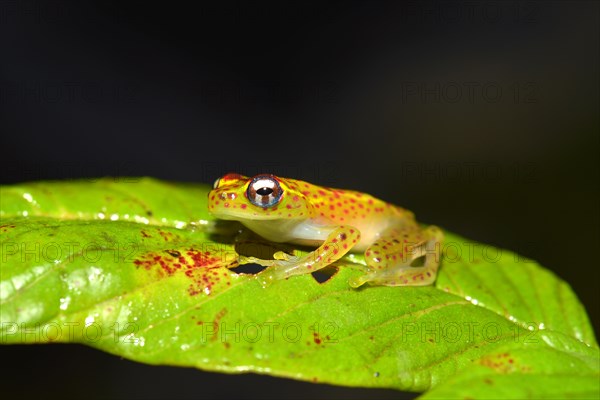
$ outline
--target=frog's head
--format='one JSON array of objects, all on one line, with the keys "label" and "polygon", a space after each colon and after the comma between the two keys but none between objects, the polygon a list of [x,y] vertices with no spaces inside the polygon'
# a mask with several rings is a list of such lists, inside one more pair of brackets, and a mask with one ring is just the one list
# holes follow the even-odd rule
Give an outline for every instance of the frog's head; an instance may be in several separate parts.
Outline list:
[{"label": "frog's head", "polygon": [[250,178],[236,173],[229,173],[215,181],[213,189],[209,193],[208,207],[211,214],[220,219],[241,221],[248,220],[268,220],[291,219],[301,219],[310,217],[311,209],[310,204],[294,180],[281,178],[271,174],[261,174]]}]

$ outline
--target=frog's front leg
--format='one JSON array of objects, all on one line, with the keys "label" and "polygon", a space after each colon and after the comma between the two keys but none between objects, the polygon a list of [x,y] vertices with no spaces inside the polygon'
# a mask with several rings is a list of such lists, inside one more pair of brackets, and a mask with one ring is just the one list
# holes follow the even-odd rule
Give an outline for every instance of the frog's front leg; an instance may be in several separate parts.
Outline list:
[{"label": "frog's front leg", "polygon": [[[443,240],[443,232],[433,225],[425,229],[415,226],[414,227],[392,228],[386,230],[378,240],[365,251],[365,259],[371,272],[350,281],[351,287],[358,287],[367,282],[377,285],[396,286],[420,286],[432,284],[435,280],[440,261],[441,244]],[[424,256],[423,264],[419,266],[411,266],[415,260]]]},{"label": "frog's front leg", "polygon": [[313,272],[323,268],[333,263],[342,257],[355,245],[360,241],[360,232],[356,228],[349,226],[339,226],[334,228],[324,241],[322,245],[310,253],[302,257],[291,256],[283,252],[278,252],[274,254],[274,260],[263,260],[252,257],[245,257],[240,259],[240,264],[255,263],[264,266],[270,267],[257,276],[263,285],[267,286],[270,282],[287,278],[291,276],[304,274]]}]

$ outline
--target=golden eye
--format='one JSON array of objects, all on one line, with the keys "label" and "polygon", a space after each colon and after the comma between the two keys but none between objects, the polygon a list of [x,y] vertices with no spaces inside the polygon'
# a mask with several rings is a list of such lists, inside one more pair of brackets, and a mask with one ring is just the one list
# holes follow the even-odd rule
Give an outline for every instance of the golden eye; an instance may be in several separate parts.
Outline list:
[{"label": "golden eye", "polygon": [[283,193],[278,181],[270,175],[258,175],[251,180],[246,192],[247,197],[251,203],[262,208],[268,208],[277,205],[281,200]]}]

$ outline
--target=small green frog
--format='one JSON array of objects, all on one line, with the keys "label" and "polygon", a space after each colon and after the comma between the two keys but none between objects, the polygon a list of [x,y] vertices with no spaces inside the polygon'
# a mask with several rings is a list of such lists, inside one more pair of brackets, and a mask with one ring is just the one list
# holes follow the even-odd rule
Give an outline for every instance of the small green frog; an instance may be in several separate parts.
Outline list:
[{"label": "small green frog", "polygon": [[[253,232],[270,241],[280,243],[288,243],[318,247],[304,257],[292,256],[280,251],[274,254],[274,260],[264,260],[251,257],[243,257],[240,263],[256,263],[270,268],[263,273],[263,284],[295,275],[310,273],[334,263],[349,252],[363,252],[367,266],[365,274],[350,281],[351,287],[358,287],[366,283],[391,286],[412,286],[432,284],[435,280],[439,264],[439,252],[443,237],[442,231],[434,226],[423,228],[417,223],[412,212],[359,192],[318,186],[302,181],[265,174],[249,177],[231,173],[218,179],[209,195],[208,205],[210,213],[220,219],[238,221]],[[411,265],[419,258],[423,258],[422,266]]]}]

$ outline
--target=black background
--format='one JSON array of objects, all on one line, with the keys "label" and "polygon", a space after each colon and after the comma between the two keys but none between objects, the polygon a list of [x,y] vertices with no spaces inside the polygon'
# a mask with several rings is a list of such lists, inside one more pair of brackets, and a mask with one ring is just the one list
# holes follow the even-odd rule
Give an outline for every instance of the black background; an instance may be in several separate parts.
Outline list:
[{"label": "black background", "polygon": [[[149,176],[178,181],[209,182],[231,170],[249,174],[271,172],[327,185],[364,191],[413,210],[421,221],[435,224],[469,238],[516,251],[542,264],[570,283],[586,307],[598,333],[599,152],[598,2],[350,2],[273,4],[254,2],[185,5],[176,3],[36,1],[0,1],[0,112],[1,156],[0,183],[107,176]],[[1,346],[2,394],[115,398],[252,397],[326,398],[397,398],[403,395],[395,391],[340,388],[253,375],[230,376],[185,369],[141,365],[80,346]]]}]

